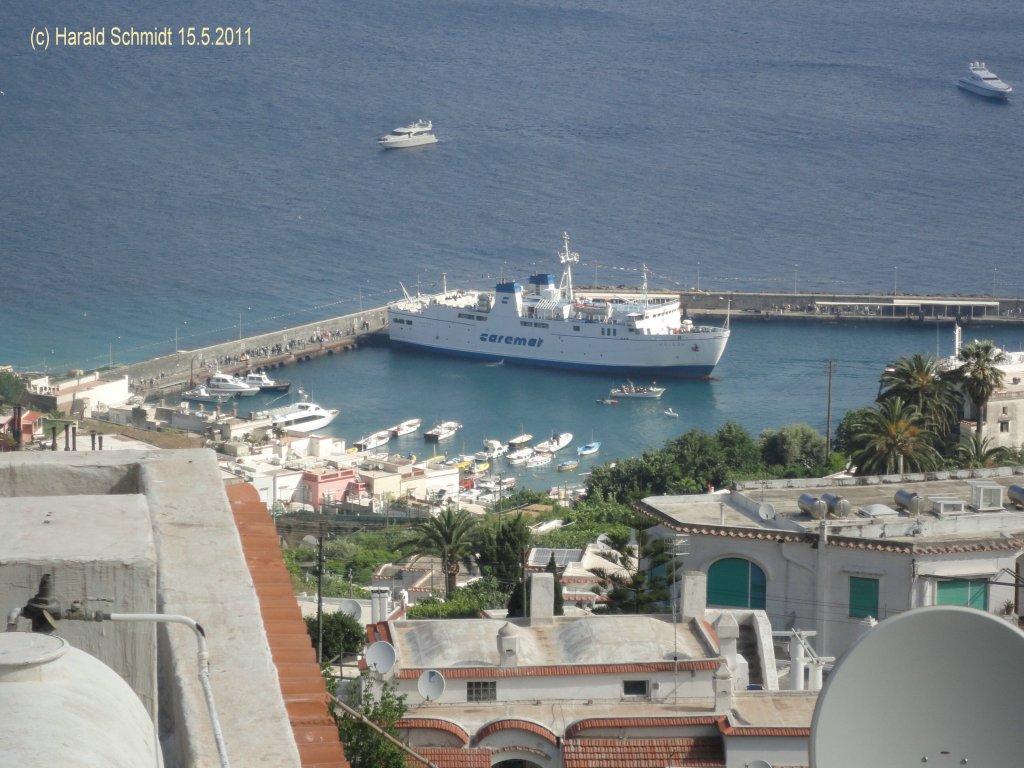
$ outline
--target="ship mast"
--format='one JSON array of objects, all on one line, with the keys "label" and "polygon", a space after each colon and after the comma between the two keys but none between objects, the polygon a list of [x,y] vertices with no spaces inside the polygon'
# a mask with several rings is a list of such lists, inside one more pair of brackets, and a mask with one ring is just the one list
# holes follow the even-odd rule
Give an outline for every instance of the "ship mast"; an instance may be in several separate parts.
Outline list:
[{"label": "ship mast", "polygon": [[566,297],[570,302],[574,301],[571,268],[571,263],[578,263],[579,259],[579,253],[569,250],[569,236],[567,232],[563,232],[563,250],[559,253],[560,261],[565,267],[565,271],[563,275],[564,288],[566,292]]}]

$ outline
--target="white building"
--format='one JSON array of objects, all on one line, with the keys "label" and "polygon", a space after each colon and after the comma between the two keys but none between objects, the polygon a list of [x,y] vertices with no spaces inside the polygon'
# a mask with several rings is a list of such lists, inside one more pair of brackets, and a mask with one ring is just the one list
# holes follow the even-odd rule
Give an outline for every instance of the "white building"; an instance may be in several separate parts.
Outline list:
[{"label": "white building", "polygon": [[861,633],[866,619],[881,619],[916,607],[938,604],[970,605],[995,614],[1022,603],[1018,578],[1024,553],[1024,489],[1019,484],[1024,467],[933,473],[926,475],[750,482],[731,492],[707,495],[651,497],[643,500],[641,509],[668,531],[689,536],[685,567],[707,573],[707,605],[765,610],[775,631],[797,628],[817,631],[816,647],[821,655],[840,656]]},{"label": "white building", "polygon": [[533,575],[529,619],[401,620],[370,625],[371,636],[388,650],[383,670],[406,696],[407,713],[397,726],[412,748],[438,765],[582,768],[586,766],[694,765],[740,768],[762,759],[773,765],[806,765],[809,728],[817,692],[780,690],[770,625],[762,611],[704,611],[704,575],[694,573],[683,595],[678,624],[669,616],[552,616],[553,576],[546,573]]}]

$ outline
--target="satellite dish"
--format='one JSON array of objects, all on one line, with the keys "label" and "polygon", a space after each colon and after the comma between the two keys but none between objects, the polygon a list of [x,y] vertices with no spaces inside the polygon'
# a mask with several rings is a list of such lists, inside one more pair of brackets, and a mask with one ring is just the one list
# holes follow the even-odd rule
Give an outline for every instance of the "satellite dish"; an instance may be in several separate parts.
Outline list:
[{"label": "satellite dish", "polygon": [[377,641],[369,646],[365,654],[365,659],[369,667],[382,675],[388,673],[394,666],[397,659],[397,652],[393,645],[386,641]]},{"label": "satellite dish", "polygon": [[758,759],[750,762],[747,764],[748,768],[773,768],[771,764],[767,761]]},{"label": "satellite dish", "polygon": [[775,519],[776,515],[776,511],[773,504],[766,502],[759,504],[758,511],[758,515],[762,520],[767,521]]},{"label": "satellite dish", "polygon": [[361,616],[361,606],[358,601],[351,599],[342,599],[339,605],[339,611],[357,620],[359,620]]},{"label": "satellite dish", "polygon": [[441,672],[436,670],[431,669],[425,671],[419,676],[417,686],[419,693],[423,696],[426,701],[436,701],[443,693],[445,689],[445,680]]},{"label": "satellite dish", "polygon": [[[812,721],[809,751],[811,768],[862,768],[866,766],[902,766],[928,764],[929,768],[942,768],[966,765],[1018,765],[1024,748],[1024,734],[1019,725],[1019,692],[1024,684],[1024,632],[1002,619],[978,609],[956,606],[933,606],[915,609],[888,619],[864,634],[838,663],[818,698]],[[964,652],[970,649],[984,649],[984,653]]]}]

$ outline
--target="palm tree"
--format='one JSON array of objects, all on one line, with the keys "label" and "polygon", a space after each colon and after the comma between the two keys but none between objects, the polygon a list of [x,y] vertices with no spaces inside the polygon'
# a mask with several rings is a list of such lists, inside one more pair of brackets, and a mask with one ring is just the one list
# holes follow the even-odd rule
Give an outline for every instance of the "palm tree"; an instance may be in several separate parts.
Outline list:
[{"label": "palm tree", "polygon": [[990,437],[982,437],[978,432],[969,434],[968,439],[957,446],[957,457],[962,467],[970,469],[977,468],[991,467],[1001,465],[1008,457],[1009,452],[1006,448],[992,446]]},{"label": "palm tree", "polygon": [[851,457],[856,465],[858,474],[902,474],[906,471],[922,471],[932,469],[941,464],[941,458],[934,446],[935,437],[927,421],[916,407],[907,404],[898,396],[882,400],[874,409],[865,411],[851,440],[853,447]]},{"label": "palm tree", "polygon": [[446,596],[456,589],[456,579],[462,561],[468,560],[472,552],[473,533],[478,521],[466,510],[454,510],[448,507],[436,515],[417,522],[413,527],[414,538],[409,544],[425,551],[432,552],[440,557],[445,575],[445,592]]},{"label": "palm tree", "polygon": [[989,340],[980,340],[960,347],[957,355],[962,364],[951,372],[951,379],[959,385],[975,407],[976,431],[980,435],[983,429],[985,407],[992,394],[1002,386],[1005,372],[997,366],[1007,361],[1006,355]]},{"label": "palm tree", "polygon": [[907,404],[916,406],[928,421],[932,430],[942,437],[948,435],[956,413],[956,399],[952,382],[942,376],[937,358],[931,355],[915,354],[909,357],[902,358],[884,372],[881,378],[881,391],[877,400],[899,397]]}]

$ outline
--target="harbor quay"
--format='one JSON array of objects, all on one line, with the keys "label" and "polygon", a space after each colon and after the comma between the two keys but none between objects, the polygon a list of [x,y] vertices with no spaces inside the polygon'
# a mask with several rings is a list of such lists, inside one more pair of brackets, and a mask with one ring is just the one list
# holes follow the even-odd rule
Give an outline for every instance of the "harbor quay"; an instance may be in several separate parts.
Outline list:
[{"label": "harbor quay", "polygon": [[835,294],[792,292],[725,292],[706,290],[681,291],[679,296],[686,311],[696,317],[724,317],[728,313],[739,320],[749,317],[765,320],[812,320],[834,322],[884,321],[958,323],[962,325],[972,323],[1024,323],[1024,298],[985,296],[926,296],[887,293],[861,294]]},{"label": "harbor quay", "polygon": [[180,349],[170,354],[140,362],[105,368],[104,375],[127,376],[132,393],[148,400],[177,395],[194,384],[202,383],[215,372],[240,373],[251,370],[269,370],[290,364],[354,349],[386,328],[386,307],[377,307],[284,329],[227,341],[196,349]]}]

